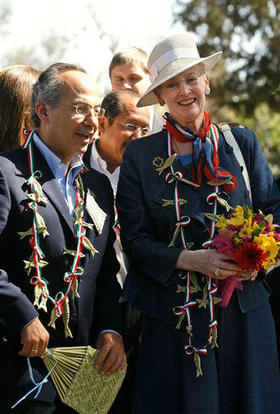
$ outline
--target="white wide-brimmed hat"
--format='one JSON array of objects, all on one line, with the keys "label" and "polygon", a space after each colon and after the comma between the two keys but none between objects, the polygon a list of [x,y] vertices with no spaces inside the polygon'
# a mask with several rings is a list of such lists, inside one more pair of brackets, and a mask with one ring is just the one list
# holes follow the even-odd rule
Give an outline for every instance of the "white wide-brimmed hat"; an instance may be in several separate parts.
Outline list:
[{"label": "white wide-brimmed hat", "polygon": [[206,70],[210,70],[215,65],[222,55],[222,52],[215,53],[210,56],[202,58],[200,57],[195,40],[190,34],[184,33],[185,34],[174,35],[160,42],[153,48],[148,61],[148,67],[151,77],[151,84],[150,86],[138,102],[137,106],[140,107],[152,105],[158,103],[154,90],[166,81],[186,70],[200,63],[204,65]]}]

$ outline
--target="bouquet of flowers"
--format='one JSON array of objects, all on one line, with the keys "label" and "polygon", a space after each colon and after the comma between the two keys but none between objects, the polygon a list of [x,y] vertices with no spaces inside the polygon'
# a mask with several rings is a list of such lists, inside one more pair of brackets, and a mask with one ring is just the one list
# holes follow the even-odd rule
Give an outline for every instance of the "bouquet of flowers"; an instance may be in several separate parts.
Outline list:
[{"label": "bouquet of flowers", "polygon": [[[273,224],[273,218],[272,214],[265,216],[262,212],[254,213],[253,210],[247,207],[237,206],[231,214],[226,217],[223,215],[216,217],[216,228],[218,228],[218,235],[211,241],[219,252],[228,254],[233,257],[236,263],[244,270],[257,272],[261,269],[267,269],[276,264],[280,257],[280,235],[276,231],[277,225]],[[222,285],[220,293],[222,301],[220,303],[221,306],[226,307],[235,288],[242,288],[238,275],[234,275],[222,281]]]}]

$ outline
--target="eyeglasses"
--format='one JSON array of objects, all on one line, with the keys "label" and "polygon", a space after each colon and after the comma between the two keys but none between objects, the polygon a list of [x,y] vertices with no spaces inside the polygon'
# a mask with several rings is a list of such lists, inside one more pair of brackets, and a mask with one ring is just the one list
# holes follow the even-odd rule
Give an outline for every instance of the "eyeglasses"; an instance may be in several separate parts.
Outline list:
[{"label": "eyeglasses", "polygon": [[181,83],[183,83],[188,87],[192,87],[197,85],[201,75],[199,76],[191,75],[193,76],[186,77],[186,78],[179,81],[175,81],[171,79],[172,80],[168,81],[163,85],[162,84],[162,88],[171,90],[175,90],[179,89]]},{"label": "eyeglasses", "polygon": [[136,133],[136,132],[140,131],[141,136],[143,136],[147,135],[150,131],[149,127],[144,127],[131,123],[124,123],[120,121],[113,119],[111,119],[111,120],[116,122],[122,126],[122,128],[132,133]]},{"label": "eyeglasses", "polygon": [[101,105],[92,106],[84,102],[78,102],[80,103],[75,103],[70,105],[75,108],[75,113],[77,117],[84,118],[90,114],[88,113],[92,113],[94,116],[101,117],[104,115],[104,109],[99,106]]}]

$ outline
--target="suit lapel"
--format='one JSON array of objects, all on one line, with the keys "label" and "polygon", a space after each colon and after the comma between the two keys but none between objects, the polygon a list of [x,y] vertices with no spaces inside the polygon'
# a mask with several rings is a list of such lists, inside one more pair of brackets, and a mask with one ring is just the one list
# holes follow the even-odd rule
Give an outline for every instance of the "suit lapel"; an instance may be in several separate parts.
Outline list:
[{"label": "suit lapel", "polygon": [[66,222],[74,235],[73,220],[70,214],[69,209],[66,202],[58,183],[51,170],[42,154],[35,144],[34,147],[34,171],[40,171],[42,175],[39,180],[43,190],[57,210],[62,216]]}]

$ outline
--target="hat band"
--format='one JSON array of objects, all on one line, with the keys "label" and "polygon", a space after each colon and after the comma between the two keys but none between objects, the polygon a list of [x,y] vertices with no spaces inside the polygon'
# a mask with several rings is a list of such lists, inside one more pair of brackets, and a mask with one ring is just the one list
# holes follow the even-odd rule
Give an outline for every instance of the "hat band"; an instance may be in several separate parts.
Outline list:
[{"label": "hat band", "polygon": [[165,53],[161,56],[152,64],[150,68],[151,77],[152,83],[156,79],[160,71],[169,63],[178,59],[185,58],[200,58],[199,54],[196,48],[194,47],[189,48],[183,47],[185,48],[176,48],[169,51]]}]

